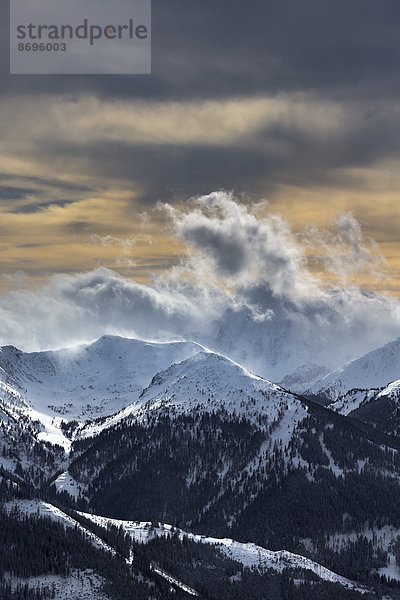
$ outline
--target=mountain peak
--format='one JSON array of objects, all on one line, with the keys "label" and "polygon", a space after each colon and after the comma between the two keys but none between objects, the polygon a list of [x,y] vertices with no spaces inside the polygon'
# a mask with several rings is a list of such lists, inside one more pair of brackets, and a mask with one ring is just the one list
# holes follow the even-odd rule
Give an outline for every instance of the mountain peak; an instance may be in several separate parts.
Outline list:
[{"label": "mountain peak", "polygon": [[400,337],[376,349],[332,372],[324,377],[309,390],[313,395],[324,395],[330,399],[335,400],[341,395],[352,389],[361,388],[380,388],[395,380],[399,379],[400,375]]}]

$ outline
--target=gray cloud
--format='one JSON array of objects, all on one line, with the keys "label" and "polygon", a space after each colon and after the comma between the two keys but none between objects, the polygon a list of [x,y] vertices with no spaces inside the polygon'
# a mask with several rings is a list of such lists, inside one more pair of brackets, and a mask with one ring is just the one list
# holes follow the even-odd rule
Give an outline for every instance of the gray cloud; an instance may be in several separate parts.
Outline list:
[{"label": "gray cloud", "polygon": [[[19,98],[26,102],[2,117],[2,138],[18,156],[40,157],[55,170],[84,171],[93,177],[108,176],[110,184],[120,179],[139,187],[144,204],[204,193],[211,189],[230,188],[258,196],[280,184],[341,186],[344,169],[373,166],[386,160],[398,160],[400,152],[399,141],[398,97],[400,92],[400,37],[398,33],[400,6],[396,0],[338,0],[332,3],[313,0],[256,0],[246,7],[241,1],[188,3],[153,0],[153,74],[149,76],[84,76],[8,76],[8,4],[3,2],[0,34],[2,75],[0,94],[11,108]],[[51,121],[51,111],[44,116],[34,108],[36,104],[63,106],[66,100],[77,103],[88,98],[96,98],[103,102],[124,100],[127,104],[142,101],[193,101],[281,97],[301,100],[314,112],[319,127],[293,104],[288,111],[224,145],[217,146],[210,140],[195,140],[182,145],[171,134],[169,139],[144,141],[136,132],[128,139],[121,133],[117,139],[78,140],[81,125],[67,119],[71,139],[61,136],[59,123],[46,128]],[[329,115],[318,116],[327,102],[338,109],[335,128],[323,129],[322,123]],[[68,196],[60,183],[60,191],[52,196],[67,202]],[[16,182],[10,198],[20,193],[25,184]],[[104,107],[100,104],[87,112],[103,115]],[[357,182],[348,178],[345,183],[350,187]],[[29,113],[33,114],[30,122],[23,117]],[[44,135],[36,136],[41,126]],[[214,131],[223,126],[216,122]],[[184,123],[175,129],[185,130]]]},{"label": "gray cloud", "polygon": [[[92,96],[73,101],[69,98],[57,103],[48,98],[40,103],[34,95],[13,103],[4,101],[0,104],[2,137],[6,154],[25,161],[39,160],[38,170],[45,168],[52,173],[64,173],[71,179],[83,179],[91,185],[78,185],[53,179],[46,187],[38,178],[36,196],[23,211],[54,201],[60,203],[80,198],[97,186],[122,186],[139,191],[134,196],[147,205],[162,199],[172,202],[196,194],[206,194],[210,189],[231,188],[257,197],[275,190],[279,185],[343,187],[358,189],[366,185],[361,179],[350,175],[352,169],[382,168],[385,162],[397,161],[400,156],[400,127],[397,115],[397,104],[387,102],[384,110],[373,110],[373,103],[322,100],[317,96],[305,94],[247,99],[234,102],[207,104],[176,103],[168,106],[153,101],[145,104],[102,102]],[[8,182],[7,187],[10,200],[22,193],[24,180],[15,176],[15,187]],[[23,118],[19,116],[26,108],[27,103],[31,108]]]},{"label": "gray cloud", "polygon": [[152,0],[153,31],[153,77],[134,76],[130,77],[8,77],[7,2],[2,9],[1,30],[3,76],[8,82],[3,91],[19,92],[36,89],[38,93],[68,93],[72,90],[95,92],[108,97],[134,96],[139,97],[177,98],[212,97],[300,90],[323,90],[333,94],[349,93],[349,85],[353,90],[363,87],[373,94],[384,93],[398,94],[399,84],[397,75],[400,61],[398,27],[400,9],[396,0],[381,2],[374,0],[337,0],[333,2],[320,2],[316,0],[256,0],[245,6],[238,0],[219,2],[183,3],[177,0]]},{"label": "gray cloud", "polygon": [[338,215],[332,222],[333,230],[319,230],[314,226],[307,229],[302,235],[303,243],[313,246],[318,246],[320,252],[319,256],[314,256],[313,260],[318,260],[327,271],[338,276],[342,286],[345,287],[350,284],[354,276],[363,273],[376,280],[391,279],[390,266],[373,239],[365,237],[360,224],[351,212],[346,212]]},{"label": "gray cloud", "polygon": [[243,205],[237,202],[231,194],[221,191],[197,199],[193,208],[184,213],[167,206],[175,223],[176,233],[200,252],[202,257],[195,255],[193,260],[197,262],[203,258],[204,263],[203,267],[209,272],[213,269],[217,277],[224,279],[230,284],[242,286],[255,281],[266,281],[274,294],[290,293],[305,286],[312,287],[313,281],[304,270],[305,256],[303,250],[296,242],[286,222],[276,215],[265,218],[258,218]]}]

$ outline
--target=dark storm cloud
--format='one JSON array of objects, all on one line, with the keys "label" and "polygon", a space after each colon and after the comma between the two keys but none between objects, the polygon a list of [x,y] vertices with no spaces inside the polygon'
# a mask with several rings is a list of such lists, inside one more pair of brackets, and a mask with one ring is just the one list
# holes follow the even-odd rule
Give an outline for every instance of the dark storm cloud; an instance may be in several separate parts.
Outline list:
[{"label": "dark storm cloud", "polygon": [[[193,195],[205,194],[211,189],[233,189],[238,193],[245,192],[254,197],[272,190],[276,184],[286,183],[297,185],[325,185],[333,187],[344,182],[343,168],[368,167],[376,161],[388,160],[400,156],[400,124],[395,107],[389,107],[385,113],[373,112],[361,105],[353,106],[342,105],[340,113],[331,125],[322,122],[320,126],[312,122],[312,107],[306,115],[300,113],[300,118],[291,120],[289,112],[296,110],[295,102],[292,110],[289,105],[281,118],[283,123],[267,123],[256,130],[243,135],[230,145],[220,145],[213,142],[198,144],[194,136],[190,143],[174,143],[138,142],[133,135],[131,140],[118,142],[107,139],[86,140],[79,142],[48,138],[41,144],[41,152],[50,163],[53,156],[62,155],[69,165],[76,161],[85,171],[95,177],[106,177],[110,182],[122,180],[138,185],[141,192],[138,200],[146,204],[159,200],[180,201]],[[360,182],[348,176],[345,184],[350,188],[358,186]]]},{"label": "dark storm cloud", "polygon": [[[28,214],[43,210],[51,206],[56,205],[62,207],[73,201],[73,197],[59,197],[61,194],[84,193],[92,190],[88,187],[54,179],[47,179],[31,176],[18,176],[18,184],[14,183],[15,178],[6,173],[0,173],[0,180],[4,182],[0,187],[0,206],[2,203],[9,204],[12,200],[12,205],[8,206],[7,211],[16,214]],[[26,187],[22,187],[21,184],[26,184]]]},{"label": "dark storm cloud", "polygon": [[[40,201],[36,200],[33,202],[20,206],[14,206],[10,209],[7,211],[14,214],[32,214],[45,209],[56,205],[63,208],[72,201],[64,199],[60,200],[52,199],[48,201]],[[35,194],[38,194],[38,190],[35,190]],[[8,197],[8,199],[14,199],[9,197]]]},{"label": "dark storm cloud", "polygon": [[399,37],[400,6],[397,0],[336,0],[332,2],[317,0],[253,0],[250,4],[239,0],[191,2],[152,0],[153,72],[151,76],[76,77],[72,76],[51,77],[8,76],[7,7],[2,7],[1,56],[4,90],[13,92],[35,90],[39,93],[65,93],[94,92],[107,97],[133,96],[155,98],[198,98],[267,93],[282,91],[330,89],[332,93],[338,93],[349,86],[368,84],[381,94],[387,80],[387,91],[399,92],[398,75],[400,66]]},{"label": "dark storm cloud", "polygon": [[[19,181],[23,181],[25,183],[30,185],[31,187],[25,189],[29,192],[30,190],[35,191],[37,188],[37,186],[46,187],[53,187],[58,189],[62,188],[66,191],[73,191],[82,192],[91,191],[90,187],[85,186],[64,181],[57,179],[47,178],[45,179],[40,177],[34,176],[19,175]],[[8,173],[0,172],[0,177],[2,181],[10,181],[12,178]],[[13,189],[17,189],[10,185],[8,189],[11,191]],[[5,189],[3,185],[0,189]]]},{"label": "dark storm cloud", "polygon": [[[261,121],[259,127],[226,143],[195,139],[183,143],[173,140],[139,139],[136,129],[127,140],[120,134],[119,140],[105,138],[80,140],[59,135],[57,123],[46,129],[46,117],[38,118],[46,133],[42,138],[29,131],[26,156],[41,156],[59,171],[64,169],[93,177],[108,177],[112,186],[123,180],[126,190],[130,185],[144,205],[160,200],[172,201],[222,188],[248,192],[250,198],[269,193],[278,184],[339,186],[343,181],[342,169],[374,166],[375,162],[397,159],[400,153],[400,128],[396,101],[400,92],[400,3],[396,0],[276,0],[183,2],[176,0],[152,0],[153,73],[149,76],[8,76],[7,15],[2,20],[2,92],[9,104],[15,98],[28,96],[58,105],[66,100],[79,102],[83,98],[96,98],[107,105],[114,101],[133,102],[153,103],[173,100],[187,104],[209,100],[223,101],[240,97],[257,98],[302,98],[305,104],[331,102],[342,112],[336,119],[336,127],[319,131],[308,116],[308,130],[302,114],[292,121],[287,118]],[[60,191],[42,202],[62,203],[69,195]],[[79,125],[71,121],[70,129],[79,135]],[[15,114],[9,127],[18,125],[19,115]],[[348,177],[345,184],[350,188],[358,183]],[[66,184],[55,181],[55,186],[64,189]],[[95,110],[100,114],[104,107],[100,104]],[[24,133],[19,130],[17,138],[22,139]]]},{"label": "dark storm cloud", "polygon": [[35,194],[37,190],[34,188],[23,188],[16,186],[0,186],[0,202],[2,199],[11,200],[19,200],[25,198],[31,194]]},{"label": "dark storm cloud", "polygon": [[[153,202],[159,200],[180,201],[196,193],[206,193],[211,188],[232,187],[238,192],[247,190],[255,186],[250,182],[262,173],[267,174],[272,165],[269,166],[262,153],[250,148],[238,147],[226,147],[222,148],[201,146],[150,146],[146,145],[132,146],[121,146],[116,144],[97,149],[97,159],[101,165],[106,165],[109,177],[126,177],[138,182],[144,192],[138,199],[144,203]],[[92,153],[88,150],[88,157]]]}]

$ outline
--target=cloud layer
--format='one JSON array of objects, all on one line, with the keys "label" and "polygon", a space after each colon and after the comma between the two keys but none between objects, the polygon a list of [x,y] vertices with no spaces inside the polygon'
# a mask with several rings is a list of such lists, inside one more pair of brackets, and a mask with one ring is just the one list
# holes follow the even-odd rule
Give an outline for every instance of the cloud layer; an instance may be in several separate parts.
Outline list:
[{"label": "cloud layer", "polygon": [[[152,4],[153,35],[152,44],[153,71],[151,76],[113,77],[9,76],[8,2],[0,4],[0,66],[3,84],[0,88],[0,156],[2,185],[0,191],[1,270],[9,274],[22,268],[33,278],[64,270],[88,270],[99,264],[116,266],[117,245],[86,245],[91,234],[123,240],[137,234],[125,228],[139,211],[150,210],[160,200],[177,206],[191,196],[225,188],[248,194],[250,201],[265,196],[276,206],[289,209],[291,221],[299,229],[309,220],[325,228],[335,212],[352,210],[383,249],[394,271],[393,290],[400,294],[400,212],[398,203],[400,143],[399,94],[400,38],[398,31],[400,4],[395,0],[337,0],[328,3],[317,0],[255,0],[247,7],[240,0],[190,2],[154,0]],[[143,260],[134,271],[127,257],[123,257],[127,267],[123,273],[145,278],[148,272]],[[154,250],[154,263],[163,252],[169,265],[174,262],[173,249]],[[331,270],[343,267],[333,260]],[[163,256],[157,266],[162,270]],[[368,259],[362,256],[360,266]]]},{"label": "cloud layer", "polygon": [[[198,341],[243,363],[256,372],[277,380],[305,363],[323,364],[333,368],[400,335],[400,301],[353,288],[327,288],[325,279],[309,272],[307,256],[311,236],[310,229],[302,238],[292,233],[288,224],[282,217],[269,213],[265,203],[256,205],[252,211],[227,192],[217,192],[190,201],[184,210],[166,206],[174,232],[187,244],[187,252],[180,265],[153,279],[149,285],[140,284],[102,267],[86,273],[55,275],[42,289],[20,289],[0,298],[0,342],[31,350],[62,346],[93,339],[107,332],[150,339],[189,339]],[[350,274],[355,270],[378,268],[380,258],[374,259],[374,248],[363,236],[358,223],[351,214],[338,216],[332,232],[315,232],[318,242],[325,239],[320,262],[331,268],[334,252],[338,256],[334,267]]]}]

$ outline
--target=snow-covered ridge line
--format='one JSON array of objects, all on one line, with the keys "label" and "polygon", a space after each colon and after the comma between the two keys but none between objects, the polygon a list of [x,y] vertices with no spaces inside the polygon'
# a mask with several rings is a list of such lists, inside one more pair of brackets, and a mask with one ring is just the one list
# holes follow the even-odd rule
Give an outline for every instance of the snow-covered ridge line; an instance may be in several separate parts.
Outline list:
[{"label": "snow-covered ridge line", "polygon": [[329,404],[327,408],[346,416],[350,415],[354,411],[366,404],[376,397],[380,390],[376,388],[372,388],[370,389],[352,389],[346,392],[346,394],[340,396],[336,401]]},{"label": "snow-covered ridge line", "polygon": [[194,410],[204,412],[218,411],[222,408],[230,413],[242,414],[249,418],[260,411],[269,415],[271,421],[276,418],[280,409],[288,402],[294,401],[300,407],[300,401],[278,385],[251,373],[242,366],[219,354],[208,351],[198,353],[182,361],[173,363],[164,370],[155,373],[148,386],[143,389],[135,401],[117,413],[107,417],[99,423],[95,422],[89,424],[77,432],[77,437],[90,437],[129,418],[137,422],[145,422],[153,413],[168,412],[170,416],[189,412]]},{"label": "snow-covered ridge line", "polygon": [[154,374],[168,367],[173,363],[182,361],[204,350],[202,346],[189,342],[152,343],[114,336],[104,336],[90,344],[52,351],[25,353],[11,346],[2,346],[0,354],[0,380],[11,387],[26,404],[41,413],[54,417],[63,417],[67,420],[74,419],[83,421],[112,414],[131,403],[150,382]]},{"label": "snow-covered ridge line", "polygon": [[110,524],[123,529],[134,540],[141,543],[145,543],[155,537],[163,537],[178,534],[180,539],[186,538],[198,543],[214,545],[228,557],[241,563],[246,567],[256,568],[261,572],[272,569],[280,573],[285,569],[298,569],[311,571],[324,581],[338,583],[346,588],[366,593],[366,589],[358,586],[350,580],[303,556],[291,553],[285,550],[277,551],[271,551],[252,543],[243,543],[227,538],[216,538],[193,534],[166,524],[155,527],[149,522],[125,521],[79,512],[79,514],[100,526],[106,527]]},{"label": "snow-covered ridge line", "polygon": [[400,396],[400,379],[398,379],[392,382],[377,394],[377,398],[394,395],[398,396],[399,394]]},{"label": "snow-covered ridge line", "polygon": [[[88,344],[83,344],[58,350],[26,353],[12,346],[3,346],[0,350],[0,397],[18,419],[22,413],[33,421],[40,421],[42,429],[37,435],[37,439],[61,445],[68,454],[72,441],[66,437],[61,427],[62,423],[75,420],[81,423],[92,420],[94,432],[89,425],[81,435],[85,436],[97,433],[99,429],[113,425],[138,410],[143,405],[138,399],[150,385],[154,377],[188,360],[208,356],[213,360],[229,364],[232,370],[237,370],[250,381],[271,384],[230,359],[199,344],[185,341],[165,342],[152,342],[116,336],[104,336]],[[100,419],[102,424],[93,423]]]},{"label": "snow-covered ridge line", "polygon": [[99,537],[84,527],[76,520],[68,515],[58,508],[51,504],[40,500],[16,500],[8,502],[5,506],[7,511],[11,512],[16,509],[22,514],[29,516],[43,517],[48,518],[60,523],[69,528],[76,528],[86,536],[95,547],[109,552],[113,555],[116,556],[116,551]]},{"label": "snow-covered ridge line", "polygon": [[[146,425],[152,417],[167,414],[171,417],[223,411],[234,418],[242,417],[257,423],[262,416],[263,427],[282,421],[282,415],[286,414],[285,429],[279,428],[279,435],[284,436],[285,442],[290,439],[296,426],[307,415],[307,410],[300,400],[276,384],[254,374],[230,359],[188,342],[153,344],[127,339],[104,337],[91,345],[65,351],[25,354],[13,348],[3,348],[0,362],[9,372],[10,382],[15,381],[15,396],[4,398],[9,391],[0,392],[0,398],[16,419],[26,419],[36,440],[60,445],[65,451],[65,459],[58,467],[64,473],[67,469],[67,457],[74,439],[94,436],[126,419]],[[55,486],[70,492],[76,497],[77,486],[66,472]],[[77,422],[68,428],[68,420]],[[20,408],[19,403],[24,402],[24,408]]]},{"label": "snow-covered ridge line", "polygon": [[147,342],[115,336],[104,336],[92,343],[51,351],[25,353],[12,346],[3,346],[0,350],[0,398],[17,418],[23,415],[41,423],[41,431],[36,434],[38,439],[60,445],[68,452],[72,443],[63,433],[61,423],[73,420],[83,423],[118,413],[136,401],[144,388],[149,385],[155,374],[176,363],[208,350],[198,344],[190,342]]},{"label": "snow-covered ridge line", "polygon": [[349,390],[358,388],[361,389],[382,388],[400,378],[400,338],[391,342],[370,352],[359,358],[351,361],[342,367],[328,374],[308,390],[309,393],[317,395],[322,394],[334,401],[340,396],[346,394]]},{"label": "snow-covered ridge line", "polygon": [[[297,569],[311,571],[324,581],[338,583],[346,588],[356,590],[363,593],[367,591],[346,578],[335,573],[308,558],[284,550],[278,551],[271,551],[252,543],[243,543],[227,538],[215,538],[202,535],[196,535],[166,524],[155,527],[149,522],[125,521],[79,512],[80,515],[96,524],[105,528],[109,525],[113,525],[124,530],[134,541],[145,543],[155,537],[168,537],[178,533],[180,539],[186,538],[196,542],[215,546],[228,557],[241,563],[246,567],[258,569],[261,573],[271,569],[281,573],[286,569]],[[50,503],[37,500],[19,500],[6,503],[6,508],[9,512],[16,509],[24,515],[46,517],[63,524],[67,527],[76,528],[84,534],[95,547],[109,552],[115,556],[117,552],[99,537],[86,528],[77,521]],[[162,576],[192,595],[198,595],[196,591],[154,565],[154,570],[159,569]],[[132,564],[132,559],[126,559],[127,564]]]},{"label": "snow-covered ridge line", "polygon": [[174,584],[189,594],[195,596],[199,596],[199,594],[193,589],[169,574],[154,563],[150,563],[150,569],[168,581],[169,583]]}]

